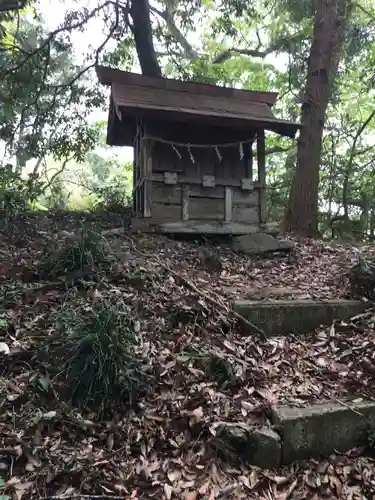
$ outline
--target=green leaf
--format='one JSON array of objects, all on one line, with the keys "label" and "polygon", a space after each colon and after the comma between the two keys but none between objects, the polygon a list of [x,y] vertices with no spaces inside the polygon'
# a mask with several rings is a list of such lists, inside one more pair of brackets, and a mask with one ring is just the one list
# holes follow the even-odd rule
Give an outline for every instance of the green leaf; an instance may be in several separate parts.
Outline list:
[{"label": "green leaf", "polygon": [[44,378],[39,378],[38,381],[39,386],[40,386],[43,391],[48,392],[48,391],[50,387],[50,381],[48,379]]}]

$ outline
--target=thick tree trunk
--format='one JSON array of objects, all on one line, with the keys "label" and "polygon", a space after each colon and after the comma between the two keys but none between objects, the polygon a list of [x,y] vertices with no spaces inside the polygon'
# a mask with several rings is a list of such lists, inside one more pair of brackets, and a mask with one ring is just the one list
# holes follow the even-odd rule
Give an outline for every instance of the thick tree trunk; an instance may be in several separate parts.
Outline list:
[{"label": "thick tree trunk", "polygon": [[143,74],[149,76],[162,76],[162,72],[157,58],[153,42],[153,36],[150,15],[150,11],[149,0],[132,0],[130,12],[133,22],[133,31],[138,58],[141,68]]},{"label": "thick tree trunk", "polygon": [[313,237],[318,235],[318,202],[319,170],[321,157],[322,141],[326,110],[328,105],[332,83],[337,72],[344,36],[347,18],[347,8],[350,0],[318,0],[316,4],[313,38],[309,56],[305,98],[302,108],[301,120],[303,127],[300,133],[298,148],[296,171],[292,182],[284,226],[285,230],[298,234]]}]

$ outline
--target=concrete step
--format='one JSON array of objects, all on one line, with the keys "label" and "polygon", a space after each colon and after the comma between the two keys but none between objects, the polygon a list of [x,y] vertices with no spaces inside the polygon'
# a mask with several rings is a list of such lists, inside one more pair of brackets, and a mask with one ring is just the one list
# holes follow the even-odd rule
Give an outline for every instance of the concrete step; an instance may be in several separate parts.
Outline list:
[{"label": "concrete step", "polygon": [[370,305],[361,301],[340,299],[321,301],[299,299],[297,300],[286,300],[264,301],[240,300],[234,301],[233,306],[234,310],[254,325],[263,330],[266,336],[270,337],[279,335],[312,333],[317,328],[322,325],[327,326],[331,325],[334,320],[346,320],[366,310]]},{"label": "concrete step", "polygon": [[330,403],[318,403],[304,408],[280,407],[273,409],[271,417],[271,427],[264,427],[260,429],[249,429],[240,423],[234,423],[220,426],[218,433],[220,439],[227,441],[230,448],[236,452],[241,459],[259,467],[273,469],[301,460],[312,458],[327,457],[333,453],[344,453],[355,447],[367,445],[369,441],[369,433],[375,433],[375,402],[361,400],[356,402]]}]

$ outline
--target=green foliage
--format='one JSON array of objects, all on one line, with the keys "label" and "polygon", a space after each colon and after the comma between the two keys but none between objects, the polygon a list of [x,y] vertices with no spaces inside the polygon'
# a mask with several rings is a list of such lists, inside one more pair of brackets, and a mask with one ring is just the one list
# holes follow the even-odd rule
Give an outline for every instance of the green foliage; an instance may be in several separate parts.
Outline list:
[{"label": "green foliage", "polygon": [[93,210],[106,211],[113,213],[123,213],[127,208],[131,206],[131,198],[128,192],[128,186],[125,177],[120,175],[117,179],[117,183],[97,188],[93,190],[93,193],[97,198],[93,206]]},{"label": "green foliage", "polygon": [[38,276],[49,278],[76,272],[80,273],[93,272],[100,266],[105,267],[109,265],[110,261],[110,254],[106,241],[101,235],[90,229],[82,228],[78,234],[73,234],[63,239],[62,242],[57,241],[51,242],[43,249],[37,270]]},{"label": "green foliage", "polygon": [[87,123],[87,113],[101,104],[102,98],[97,86],[90,83],[83,68],[74,63],[72,44],[62,37],[50,37],[37,17],[32,23],[25,16],[21,22],[9,22],[2,25],[3,35],[0,39],[0,100],[2,104],[0,108],[0,139],[6,142],[7,156],[16,156],[19,164],[23,167],[29,159],[51,154],[58,158],[71,156],[82,162],[86,152],[92,148],[97,138],[98,131]]},{"label": "green foliage", "polygon": [[133,322],[126,311],[120,311],[118,306],[105,301],[90,306],[86,303],[77,308],[77,304],[63,310],[58,314],[56,332],[51,336],[46,338],[39,344],[37,357],[48,372],[63,382],[63,392],[69,396],[73,404],[83,409],[92,410],[100,414],[106,414],[135,402],[138,397],[147,390],[150,381],[134,352],[136,341]]},{"label": "green foliage", "polygon": [[18,215],[18,214],[26,211],[39,196],[43,188],[43,184],[39,181],[38,176],[31,175],[26,179],[22,178],[19,172],[15,171],[12,165],[8,164],[1,168],[0,169],[0,206],[3,213],[6,217]]},{"label": "green foliage", "polygon": [[[134,72],[139,48],[135,42],[131,17],[117,15],[114,5],[103,3],[93,9],[69,8],[64,18],[56,21],[57,31],[49,32],[36,5],[30,17],[22,13],[3,17],[0,32],[0,135],[6,144],[6,157],[15,157],[22,168],[30,158],[74,158],[75,163],[37,200],[49,208],[78,207],[122,211],[131,190],[128,171],[115,155],[92,150],[103,134],[102,124],[91,125],[89,117],[105,103],[104,95],[90,66],[97,62]],[[151,5],[151,16],[154,20],[152,33],[160,62],[166,75],[183,79],[258,90],[279,91],[279,99],[274,109],[279,117],[298,120],[303,94],[314,20],[314,3],[309,0],[269,0],[261,2],[197,0],[161,1]],[[375,239],[375,199],[374,150],[371,139],[375,126],[372,121],[353,147],[355,134],[371,112],[375,61],[375,8],[369,0],[361,0],[356,3],[339,3],[349,8],[349,18],[342,60],[331,94],[321,160],[320,205],[324,214],[322,228],[326,233],[332,218],[346,208],[351,220],[361,218],[362,227],[360,237]],[[281,151],[267,156],[268,216],[280,222],[285,209],[296,162]],[[109,38],[89,49],[89,54],[81,54],[81,47],[72,43],[72,35],[81,30],[84,39],[87,24],[92,17],[102,21]],[[283,142],[270,135],[267,139],[267,150]]]}]

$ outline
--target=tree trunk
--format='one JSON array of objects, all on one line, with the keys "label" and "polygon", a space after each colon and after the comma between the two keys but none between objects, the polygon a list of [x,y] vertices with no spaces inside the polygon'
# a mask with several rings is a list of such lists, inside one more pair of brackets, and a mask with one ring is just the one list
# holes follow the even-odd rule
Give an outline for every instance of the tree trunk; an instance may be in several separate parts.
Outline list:
[{"label": "tree trunk", "polygon": [[374,242],[375,238],[375,210],[374,206],[372,206],[370,212],[369,232],[369,242],[372,243]]},{"label": "tree trunk", "polygon": [[343,41],[347,18],[347,8],[350,0],[318,0],[316,4],[313,37],[308,63],[305,97],[302,107],[301,120],[303,127],[300,133],[298,149],[296,170],[292,182],[284,224],[285,230],[301,235],[314,237],[318,235],[318,202],[319,170],[321,157],[322,141],[326,110],[328,105],[332,83],[337,72]]},{"label": "tree trunk", "polygon": [[149,0],[132,0],[130,12],[133,22],[133,31],[138,58],[141,68],[143,74],[149,76],[162,76],[162,72],[157,58],[153,42],[153,36],[150,15],[150,11]]}]

